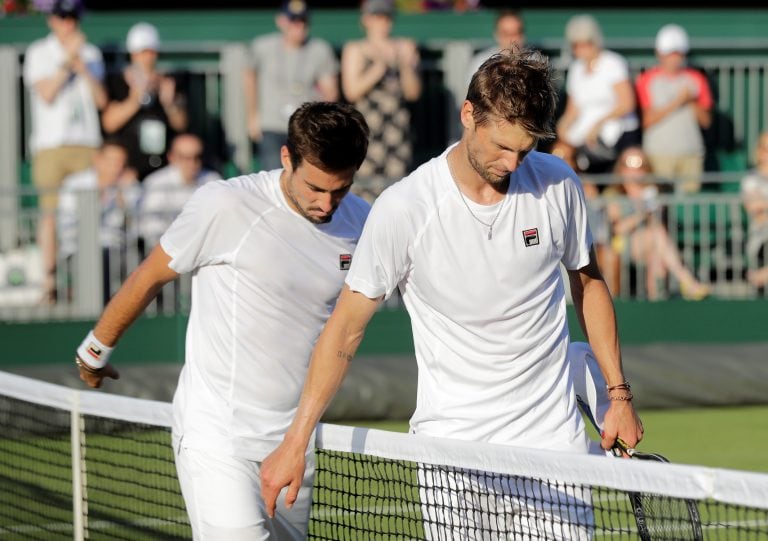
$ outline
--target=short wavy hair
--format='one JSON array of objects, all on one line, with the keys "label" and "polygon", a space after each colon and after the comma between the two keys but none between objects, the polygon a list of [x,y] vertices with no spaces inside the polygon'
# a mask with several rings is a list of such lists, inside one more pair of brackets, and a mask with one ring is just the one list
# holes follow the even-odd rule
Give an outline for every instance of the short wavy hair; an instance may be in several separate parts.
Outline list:
[{"label": "short wavy hair", "polygon": [[522,127],[532,136],[538,140],[554,138],[555,134],[553,126],[557,102],[557,92],[554,82],[554,72],[547,57],[534,49],[513,47],[503,50],[487,59],[478,69],[472,77],[466,97],[473,106],[473,119],[477,125],[484,125],[494,117]]},{"label": "short wavy hair", "polygon": [[290,116],[288,128],[287,145],[293,169],[298,168],[303,159],[326,172],[338,172],[357,171],[366,157],[370,130],[362,114],[351,105],[337,102],[305,102]]}]

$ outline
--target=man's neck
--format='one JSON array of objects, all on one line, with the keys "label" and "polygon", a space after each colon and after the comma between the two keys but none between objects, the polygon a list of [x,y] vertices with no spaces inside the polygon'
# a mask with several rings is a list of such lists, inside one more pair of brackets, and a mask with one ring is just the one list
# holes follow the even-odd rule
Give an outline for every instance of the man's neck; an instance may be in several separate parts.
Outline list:
[{"label": "man's neck", "polygon": [[302,41],[298,41],[290,39],[283,35],[283,43],[286,49],[297,50],[303,47],[307,41],[309,37],[305,37]]},{"label": "man's neck", "polygon": [[447,154],[447,163],[454,181],[461,192],[474,202],[485,205],[495,204],[502,199],[507,190],[509,183],[508,179],[497,185],[486,180],[477,172],[470,162],[466,143],[463,139]]}]

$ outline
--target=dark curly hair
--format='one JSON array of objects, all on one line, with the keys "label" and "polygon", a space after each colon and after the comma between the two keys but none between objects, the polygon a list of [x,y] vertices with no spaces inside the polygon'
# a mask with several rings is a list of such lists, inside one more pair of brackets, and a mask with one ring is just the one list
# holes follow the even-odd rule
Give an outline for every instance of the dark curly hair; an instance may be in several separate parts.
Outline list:
[{"label": "dark curly hair", "polygon": [[327,172],[337,172],[356,171],[362,163],[367,153],[369,133],[369,128],[361,113],[350,105],[336,102],[307,102],[300,106],[290,117],[288,129],[287,146],[294,170],[304,160]]}]

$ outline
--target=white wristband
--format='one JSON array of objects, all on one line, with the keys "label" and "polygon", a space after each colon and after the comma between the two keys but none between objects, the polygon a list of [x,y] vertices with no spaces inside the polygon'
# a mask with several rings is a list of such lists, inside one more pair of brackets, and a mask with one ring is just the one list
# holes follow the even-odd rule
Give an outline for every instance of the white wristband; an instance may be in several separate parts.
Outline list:
[{"label": "white wristband", "polygon": [[88,366],[97,370],[103,368],[108,362],[108,360],[114,348],[105,345],[96,338],[92,329],[77,349],[77,354],[82,361]]}]

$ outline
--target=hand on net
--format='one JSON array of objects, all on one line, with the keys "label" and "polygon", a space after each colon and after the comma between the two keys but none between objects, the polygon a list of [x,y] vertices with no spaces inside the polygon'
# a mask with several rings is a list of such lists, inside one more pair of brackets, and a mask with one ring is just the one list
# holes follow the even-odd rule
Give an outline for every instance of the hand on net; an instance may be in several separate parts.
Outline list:
[{"label": "hand on net", "polygon": [[92,367],[78,355],[76,353],[75,361],[79,371],[80,379],[86,383],[90,388],[99,388],[101,385],[104,378],[111,378],[117,380],[120,376],[118,371],[109,363],[99,369]]}]

